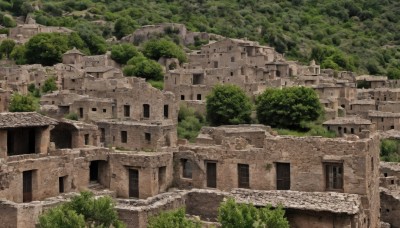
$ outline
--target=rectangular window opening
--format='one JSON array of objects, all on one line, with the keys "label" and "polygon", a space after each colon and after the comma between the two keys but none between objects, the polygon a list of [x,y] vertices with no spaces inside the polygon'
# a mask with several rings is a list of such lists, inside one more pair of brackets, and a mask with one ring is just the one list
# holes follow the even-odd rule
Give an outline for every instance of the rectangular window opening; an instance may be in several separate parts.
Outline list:
[{"label": "rectangular window opening", "polygon": [[121,143],[127,143],[127,131],[121,131]]},{"label": "rectangular window opening", "polygon": [[250,187],[249,182],[249,165],[247,164],[238,164],[238,187],[241,188],[248,188]]}]

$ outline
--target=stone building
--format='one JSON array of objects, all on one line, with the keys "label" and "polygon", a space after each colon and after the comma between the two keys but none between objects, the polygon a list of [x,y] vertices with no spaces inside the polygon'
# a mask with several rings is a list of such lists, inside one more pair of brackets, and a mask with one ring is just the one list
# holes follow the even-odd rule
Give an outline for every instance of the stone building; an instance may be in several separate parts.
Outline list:
[{"label": "stone building", "polygon": [[353,115],[357,115],[365,119],[368,119],[368,112],[371,110],[376,110],[376,101],[371,99],[365,99],[361,100],[355,100],[351,101],[349,105],[349,109],[346,110],[346,114]]},{"label": "stone building", "polygon": [[361,118],[357,116],[350,116],[346,117],[338,117],[334,119],[326,121],[322,124],[330,131],[334,131],[337,135],[342,136],[346,134],[353,134],[361,137],[361,138],[365,137],[366,132],[367,130],[367,133],[376,131],[375,130],[375,128],[371,121],[366,119]]},{"label": "stone building", "polygon": [[390,224],[390,227],[400,227],[399,213],[400,211],[400,167],[399,163],[393,162],[380,162],[380,187],[381,213],[381,217],[382,221]]},{"label": "stone building", "polygon": [[368,117],[371,121],[371,122],[375,124],[377,130],[385,131],[392,130],[392,129],[399,130],[400,128],[400,113],[385,112],[375,111],[370,111],[369,110]]},{"label": "stone building", "polygon": [[385,76],[378,76],[366,75],[356,76],[357,86],[358,88],[371,89],[386,87],[387,82],[388,78]]},{"label": "stone building", "polygon": [[[174,163],[181,165],[175,167],[174,176],[175,185],[182,188],[215,188],[226,191],[236,188],[244,188],[264,190],[288,190],[310,192],[340,191],[344,193],[359,194],[363,199],[364,217],[360,219],[359,227],[377,227],[379,220],[379,184],[377,179],[379,170],[379,148],[378,137],[374,136],[352,141],[340,139],[324,139],[311,137],[305,138],[272,136],[267,133],[262,134],[263,128],[256,126],[236,127],[203,128],[199,138],[198,144],[182,146],[174,156]],[[361,179],[366,184],[359,184]]]}]

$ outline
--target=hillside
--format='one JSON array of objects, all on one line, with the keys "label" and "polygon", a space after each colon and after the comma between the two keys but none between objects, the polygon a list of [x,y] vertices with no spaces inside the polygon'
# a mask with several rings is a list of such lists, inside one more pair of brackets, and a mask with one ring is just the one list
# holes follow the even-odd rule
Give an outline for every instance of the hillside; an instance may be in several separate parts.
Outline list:
[{"label": "hillside", "polygon": [[400,2],[396,0],[275,0],[268,1],[256,0],[127,0],[85,0],[81,1],[67,0],[40,0],[27,2],[20,0],[0,0],[0,7],[2,12],[8,12],[15,16],[25,15],[31,11],[38,23],[46,25],[63,26],[75,29],[81,33],[95,33],[107,39],[114,35],[120,38],[131,33],[139,26],[164,22],[175,22],[184,24],[192,31],[210,32],[229,37],[240,38],[246,37],[274,47],[288,58],[304,62],[314,59],[324,67],[357,71],[358,73],[387,74],[393,78],[400,78]]}]

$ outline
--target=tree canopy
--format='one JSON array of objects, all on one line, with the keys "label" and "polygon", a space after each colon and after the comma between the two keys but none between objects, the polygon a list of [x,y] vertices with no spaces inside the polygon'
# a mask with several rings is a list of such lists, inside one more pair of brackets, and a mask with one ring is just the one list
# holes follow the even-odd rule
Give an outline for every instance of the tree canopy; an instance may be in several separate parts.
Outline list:
[{"label": "tree canopy", "polygon": [[143,45],[143,54],[147,57],[154,60],[158,61],[161,57],[173,58],[177,58],[180,62],[185,62],[186,60],[186,55],[182,48],[182,47],[167,39],[164,38],[160,39],[154,39],[147,42]]},{"label": "tree canopy", "polygon": [[10,55],[14,48],[16,44],[14,40],[8,39],[4,40],[3,40],[0,45],[0,53],[6,54],[5,55],[8,60],[10,56]]},{"label": "tree canopy", "polygon": [[55,227],[76,228],[85,227],[122,228],[126,226],[118,219],[118,215],[114,207],[115,204],[110,196],[106,196],[95,199],[92,192],[81,192],[81,194],[72,198],[70,202],[65,203],[55,208],[51,209],[39,217],[39,226],[42,228],[51,228]]},{"label": "tree canopy", "polygon": [[181,209],[171,211],[163,212],[162,212],[158,215],[150,218],[147,227],[150,228],[201,228],[201,224],[199,222],[195,222],[190,220],[186,218],[185,213],[185,209],[183,208],[179,208]]},{"label": "tree canopy", "polygon": [[218,220],[221,224],[221,228],[254,228],[252,227],[260,228],[264,227],[273,228],[289,228],[289,224],[287,220],[284,216],[285,212],[282,208],[282,206],[278,206],[277,208],[273,209],[269,206],[262,208],[257,208],[250,204],[240,204],[236,203],[234,199],[230,198],[224,202],[220,205],[219,210]]},{"label": "tree canopy", "polygon": [[257,116],[260,123],[279,128],[296,129],[300,128],[302,121],[313,121],[318,119],[322,113],[322,107],[319,101],[319,99],[316,93],[313,89],[304,87],[289,87],[291,88],[275,89],[268,89],[257,98]]},{"label": "tree canopy", "polygon": [[43,93],[47,93],[52,92],[58,89],[55,78],[53,77],[49,77],[51,78],[46,79],[42,87],[42,89]]},{"label": "tree canopy", "polygon": [[163,80],[163,70],[161,65],[157,62],[153,60],[147,58],[141,55],[137,55],[139,56],[134,57],[128,61],[128,66],[124,67],[123,72],[125,76],[135,76],[145,78],[149,80],[153,80],[158,81]]},{"label": "tree canopy", "polygon": [[209,121],[211,125],[217,125],[242,124],[251,122],[251,117],[252,105],[249,98],[239,86],[233,85],[225,84],[227,85],[218,85],[214,87],[211,93],[207,96],[206,101],[207,120]]},{"label": "tree canopy", "polygon": [[36,111],[37,107],[38,109],[38,104],[35,100],[33,96],[29,95],[22,95],[18,93],[14,93],[11,98],[9,109],[10,112],[31,112]]},{"label": "tree canopy", "polygon": [[112,46],[111,53],[111,58],[120,64],[125,64],[131,59],[134,57],[142,55],[136,48],[136,47],[131,44],[120,44]]}]

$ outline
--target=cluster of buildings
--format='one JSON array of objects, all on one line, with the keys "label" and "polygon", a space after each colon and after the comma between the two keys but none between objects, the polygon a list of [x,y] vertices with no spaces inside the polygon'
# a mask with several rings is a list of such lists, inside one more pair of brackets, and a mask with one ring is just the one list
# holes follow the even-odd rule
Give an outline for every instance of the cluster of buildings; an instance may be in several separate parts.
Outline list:
[{"label": "cluster of buildings", "polygon": [[[306,65],[287,60],[272,48],[252,41],[226,38],[204,45],[201,49],[188,54],[189,63],[177,64],[177,60],[161,60],[166,70],[164,91],[152,87],[144,79],[124,76],[119,66],[108,55],[87,56],[76,49],[65,52],[61,63],[50,67],[38,65],[0,65],[0,227],[33,228],[38,221],[38,216],[50,208],[66,200],[77,192],[89,189],[99,195],[110,195],[114,197],[120,218],[129,227],[145,227],[149,217],[163,210],[186,207],[188,214],[198,216],[205,221],[216,222],[218,205],[227,197],[234,197],[238,202],[249,203],[259,206],[283,204],[291,227],[400,227],[398,220],[400,200],[400,164],[379,162],[381,137],[392,137],[400,127],[400,110],[396,105],[400,96],[398,82],[382,77],[364,76],[358,77],[352,72],[338,72],[322,68],[313,61]],[[327,121],[323,124],[327,129],[337,132],[338,138],[280,136],[269,127],[261,125],[246,125],[211,127],[203,127],[194,144],[177,138],[178,111],[180,105],[187,105],[204,114],[206,97],[215,84],[238,84],[253,100],[268,87],[308,86],[316,91],[325,109]],[[41,96],[41,113],[7,113],[10,96],[15,92],[26,94],[31,84],[38,88],[50,77],[55,77],[59,90]],[[143,35],[159,28],[142,28]],[[75,113],[77,121],[63,118]]]}]

